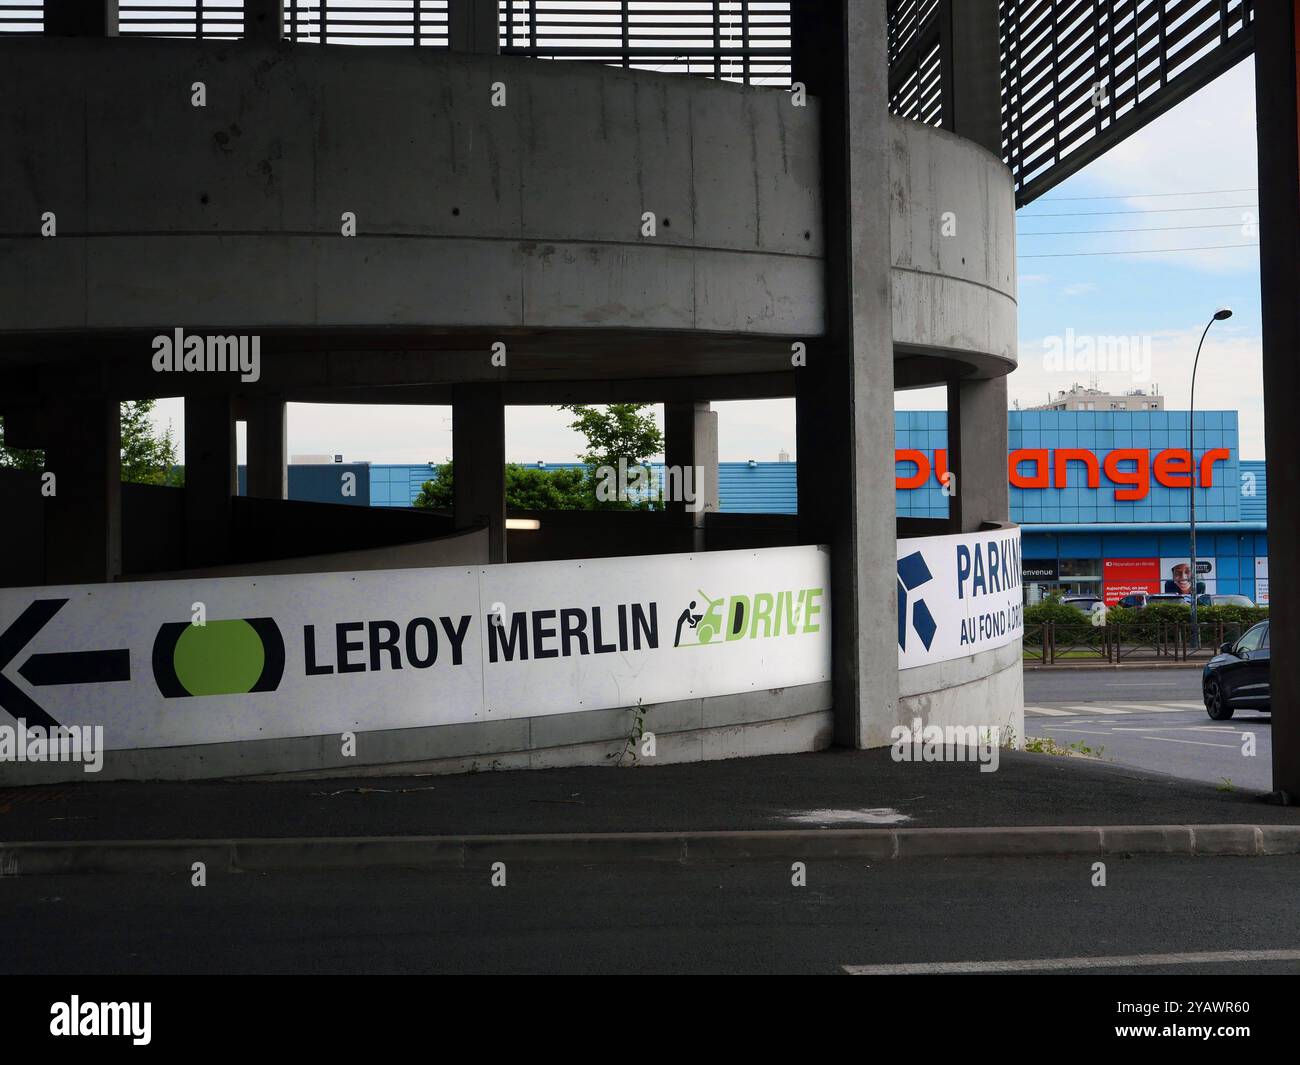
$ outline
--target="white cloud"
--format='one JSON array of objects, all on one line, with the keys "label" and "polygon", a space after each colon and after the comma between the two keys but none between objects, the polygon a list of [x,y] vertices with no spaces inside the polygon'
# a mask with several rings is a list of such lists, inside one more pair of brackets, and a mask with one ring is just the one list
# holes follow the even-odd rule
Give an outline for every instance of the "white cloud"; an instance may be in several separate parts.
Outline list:
[{"label": "white cloud", "polygon": [[[1254,244],[1258,239],[1256,144],[1253,59],[1247,59],[1092,163],[1082,172],[1096,195],[1121,197],[1107,202],[1065,201],[1045,198],[1026,208],[1020,220],[1032,222],[1035,215],[1078,210],[1076,216],[1045,218],[1032,226],[1041,230],[1150,228],[1167,231],[1144,233],[1116,233],[1071,238],[1069,250],[1084,252],[1121,249],[1200,248],[1209,245]],[[1258,251],[1248,248],[1144,253],[1123,257],[1150,266],[1165,262],[1215,273],[1251,272],[1258,269]],[[1143,214],[1094,214],[1105,211],[1139,211]],[[1191,196],[1209,190],[1246,190]],[[1221,228],[1173,228],[1205,225]]]},{"label": "white cloud", "polygon": [[[1197,373],[1196,408],[1239,411],[1239,454],[1245,458],[1264,458],[1261,350],[1259,336],[1219,324],[1206,338]],[[1164,396],[1166,409],[1186,410],[1190,401],[1190,375],[1201,328],[1134,334],[1149,342],[1150,375],[1121,372],[1097,373],[1096,385],[1106,391],[1119,392],[1156,385]],[[1044,364],[1046,351],[1042,341],[1021,345],[1019,367],[1009,380],[1009,397],[1027,407],[1040,404],[1059,390],[1068,390],[1075,382],[1088,386],[1093,380],[1087,369],[1049,370]],[[1116,333],[1124,335],[1121,325],[1117,324]]]}]

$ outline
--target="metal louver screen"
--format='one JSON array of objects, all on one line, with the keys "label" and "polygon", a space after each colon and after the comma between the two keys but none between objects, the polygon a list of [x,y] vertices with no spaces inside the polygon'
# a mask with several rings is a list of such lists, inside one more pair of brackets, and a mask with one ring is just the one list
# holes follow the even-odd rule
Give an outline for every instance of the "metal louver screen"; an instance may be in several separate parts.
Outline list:
[{"label": "metal louver screen", "polygon": [[235,39],[243,36],[243,0],[134,0],[119,0],[119,35],[225,39]]},{"label": "metal louver screen", "polygon": [[41,34],[43,30],[43,5],[41,1],[25,2],[18,0],[0,0],[0,34]]},{"label": "metal louver screen", "polygon": [[561,0],[504,0],[501,6],[501,45],[503,54],[585,61],[666,72],[694,74],[751,84],[788,85],[790,81],[791,26],[790,3],[749,0],[701,0],[697,2],[631,2],[612,0],[578,3]]},{"label": "metal louver screen", "polygon": [[446,47],[448,43],[447,0],[284,0],[285,37],[297,42],[365,45],[404,45]]},{"label": "metal louver screen", "polygon": [[930,125],[943,125],[943,90],[944,64],[940,19],[946,12],[943,0],[890,0],[887,12],[887,44],[890,67],[889,78],[889,106],[892,113]]},{"label": "metal louver screen", "polygon": [[1001,0],[1000,15],[1003,155],[1016,181],[1018,205],[1030,202],[1253,51],[1253,0]]}]

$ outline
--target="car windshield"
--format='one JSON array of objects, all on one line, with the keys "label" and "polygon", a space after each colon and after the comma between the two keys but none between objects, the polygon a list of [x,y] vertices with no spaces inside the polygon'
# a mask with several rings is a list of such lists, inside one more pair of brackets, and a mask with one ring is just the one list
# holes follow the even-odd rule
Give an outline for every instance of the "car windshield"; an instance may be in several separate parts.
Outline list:
[{"label": "car windshield", "polygon": [[1238,642],[1235,649],[1237,653],[1258,650],[1261,646],[1266,631],[1267,623],[1260,623],[1247,631]]}]

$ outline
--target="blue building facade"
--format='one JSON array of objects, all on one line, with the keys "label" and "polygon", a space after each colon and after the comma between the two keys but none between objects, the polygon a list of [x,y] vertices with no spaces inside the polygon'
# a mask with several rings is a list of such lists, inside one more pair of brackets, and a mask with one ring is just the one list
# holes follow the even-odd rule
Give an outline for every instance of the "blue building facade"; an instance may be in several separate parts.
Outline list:
[{"label": "blue building facade", "polygon": [[[793,514],[797,513],[795,464],[791,462],[724,462],[719,464],[719,485],[720,509],[725,512],[744,513]],[[370,466],[370,506],[409,507],[418,495],[424,482],[436,477],[436,467],[429,464],[401,465],[376,465]],[[580,463],[545,463],[538,468],[547,470],[579,468]],[[651,463],[656,479],[662,476],[662,464]]]},{"label": "blue building facade", "polygon": [[[1197,481],[1198,585],[1212,594],[1242,594],[1261,604],[1269,601],[1265,463],[1239,458],[1237,411],[1196,412],[1194,468],[1188,453],[1188,413],[1178,411],[1013,411],[1008,414],[1011,519],[1021,524],[1026,593],[1031,602],[1045,594],[1097,594],[1112,602],[1131,590],[1167,591],[1177,586],[1176,567],[1183,566],[1183,580],[1190,576],[1188,517],[1189,481]],[[895,416],[896,508],[902,517],[947,518],[949,505],[942,478],[948,464],[947,414],[942,411],[898,411]],[[408,508],[437,468],[428,464],[350,464],[346,466],[290,467],[290,497]],[[722,512],[788,514],[798,512],[795,462],[720,462],[719,467],[720,508]],[[357,498],[340,499],[338,484],[344,470],[360,470]],[[542,469],[573,468],[576,463],[554,463]]]},{"label": "blue building facade", "polygon": [[[1011,411],[1008,415],[1010,518],[1021,525],[1026,592],[1032,602],[1046,593],[1097,594],[1113,603],[1129,591],[1184,591],[1173,569],[1185,562],[1184,581],[1190,572],[1189,481],[1196,480],[1198,584],[1210,594],[1243,594],[1260,604],[1268,602],[1265,463],[1239,458],[1237,411],[1198,411],[1195,416],[1195,465],[1188,459],[1189,423],[1186,411]],[[947,517],[949,507],[940,476],[947,467],[947,413],[940,411],[896,412],[896,504],[899,516]]]}]

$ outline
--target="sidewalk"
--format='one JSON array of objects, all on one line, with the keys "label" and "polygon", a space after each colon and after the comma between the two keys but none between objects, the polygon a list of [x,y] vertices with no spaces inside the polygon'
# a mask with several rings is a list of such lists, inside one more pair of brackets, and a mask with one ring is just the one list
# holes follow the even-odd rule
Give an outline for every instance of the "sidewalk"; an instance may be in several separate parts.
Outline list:
[{"label": "sidewalk", "polygon": [[637,769],[603,767],[449,776],[242,782],[76,784],[0,790],[0,874],[169,868],[198,848],[230,868],[299,868],[465,862],[475,849],[509,846],[514,857],[592,861],[606,855],[668,859],[826,854],[901,857],[918,854],[1139,853],[1300,853],[1300,807],[1273,806],[1259,792],[1231,791],[1084,759],[1003,751],[998,772],[981,774],[976,763],[895,763],[887,748],[864,752],[844,750]]}]

